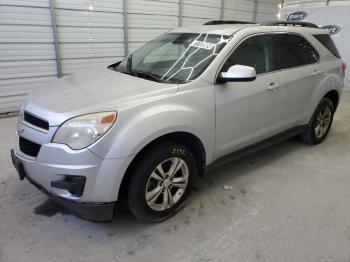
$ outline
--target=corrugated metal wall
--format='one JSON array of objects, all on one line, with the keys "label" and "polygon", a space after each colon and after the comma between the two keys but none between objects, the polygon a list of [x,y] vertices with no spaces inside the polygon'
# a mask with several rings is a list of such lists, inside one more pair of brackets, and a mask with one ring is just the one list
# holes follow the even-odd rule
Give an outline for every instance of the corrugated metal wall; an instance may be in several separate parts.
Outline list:
[{"label": "corrugated metal wall", "polygon": [[57,77],[53,40],[49,5],[47,0],[0,0],[0,112],[19,110],[25,96],[29,90],[36,87],[41,83]]},{"label": "corrugated metal wall", "polygon": [[55,3],[59,45],[61,54],[62,72],[63,75],[74,73],[94,67],[103,66],[123,57],[124,53],[123,18],[123,9],[121,1],[109,0],[98,1],[88,0],[73,1],[71,0],[56,0]]},{"label": "corrugated metal wall", "polygon": [[[65,75],[79,72],[94,67],[105,66],[124,57],[126,53],[130,53],[143,44],[160,34],[180,25],[184,26],[202,24],[207,21],[215,19],[254,21],[262,21],[276,18],[279,0],[215,0],[54,0],[54,10],[57,26],[57,41],[60,53],[61,73]],[[55,79],[58,75],[56,60],[54,36],[50,8],[50,0],[0,0],[0,113],[15,111],[19,109],[26,95],[30,90],[51,79]]]},{"label": "corrugated metal wall", "polygon": [[333,4],[337,5],[338,4],[347,3],[347,5],[350,1],[350,0],[284,0],[284,6],[302,5],[307,5],[309,4],[314,6],[317,5],[323,6],[326,4]]}]

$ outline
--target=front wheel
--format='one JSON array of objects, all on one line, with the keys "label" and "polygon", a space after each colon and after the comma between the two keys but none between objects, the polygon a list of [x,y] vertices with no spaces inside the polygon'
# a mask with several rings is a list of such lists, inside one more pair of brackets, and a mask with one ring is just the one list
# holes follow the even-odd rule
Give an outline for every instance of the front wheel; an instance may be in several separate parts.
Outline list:
[{"label": "front wheel", "polygon": [[300,136],[303,141],[309,144],[318,144],[324,141],[328,134],[330,130],[333,120],[335,110],[332,101],[328,98],[323,98],[316,109],[305,131]]},{"label": "front wheel", "polygon": [[190,194],[192,190],[193,180],[197,173],[196,162],[192,152],[186,146],[176,143],[162,143],[150,149],[140,161],[134,170],[128,188],[128,197],[127,199],[129,208],[134,215],[139,219],[151,222],[161,221],[173,215],[181,206],[186,199]]}]

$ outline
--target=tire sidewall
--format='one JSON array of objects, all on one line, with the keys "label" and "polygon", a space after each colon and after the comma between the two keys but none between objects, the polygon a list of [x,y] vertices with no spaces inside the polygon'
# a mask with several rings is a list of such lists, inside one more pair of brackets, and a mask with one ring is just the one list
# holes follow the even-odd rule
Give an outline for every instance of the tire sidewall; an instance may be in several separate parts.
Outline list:
[{"label": "tire sidewall", "polygon": [[[192,190],[194,177],[197,175],[197,168],[195,159],[192,152],[185,146],[177,143],[163,143],[150,149],[141,160],[134,171],[128,189],[128,205],[130,209],[138,218],[152,222],[160,221],[165,219],[174,214],[179,209],[190,194]],[[183,195],[174,206],[163,211],[155,211],[148,206],[145,196],[146,187],[148,180],[152,173],[159,164],[165,160],[172,157],[178,157],[185,161],[189,170],[189,177],[187,187]]]}]

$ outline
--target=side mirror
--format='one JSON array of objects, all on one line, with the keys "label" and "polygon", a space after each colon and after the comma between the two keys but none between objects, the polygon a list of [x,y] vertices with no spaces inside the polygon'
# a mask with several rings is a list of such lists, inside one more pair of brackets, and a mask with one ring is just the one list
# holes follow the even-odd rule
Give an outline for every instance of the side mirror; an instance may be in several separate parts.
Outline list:
[{"label": "side mirror", "polygon": [[256,78],[256,71],[254,67],[247,66],[241,65],[233,65],[235,66],[231,66],[227,72],[222,72],[217,79],[219,83],[234,82],[241,82],[254,81]]}]

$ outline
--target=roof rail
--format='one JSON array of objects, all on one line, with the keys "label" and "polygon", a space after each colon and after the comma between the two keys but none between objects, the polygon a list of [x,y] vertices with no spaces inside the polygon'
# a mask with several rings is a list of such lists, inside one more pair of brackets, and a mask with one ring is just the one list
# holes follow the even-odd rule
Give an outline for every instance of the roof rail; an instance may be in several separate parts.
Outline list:
[{"label": "roof rail", "polygon": [[213,25],[230,24],[256,24],[253,22],[242,21],[226,20],[211,20],[213,21],[209,21],[203,24],[206,25]]},{"label": "roof rail", "polygon": [[262,26],[298,26],[303,27],[316,28],[320,28],[315,24],[307,22],[301,22],[283,21],[268,21],[260,24]]}]

